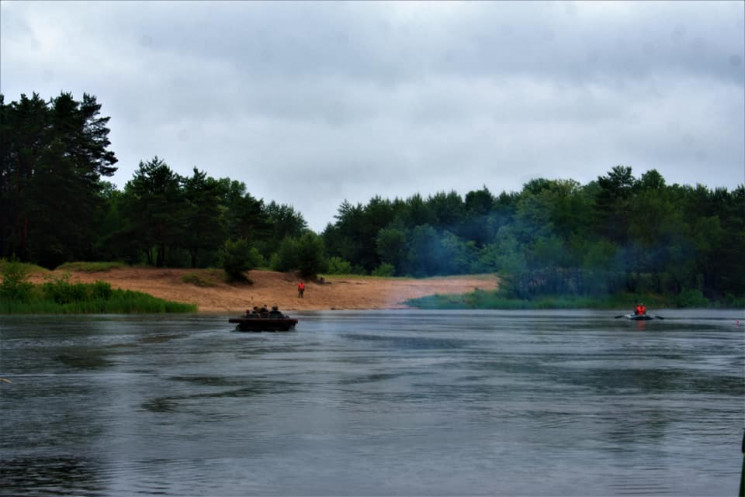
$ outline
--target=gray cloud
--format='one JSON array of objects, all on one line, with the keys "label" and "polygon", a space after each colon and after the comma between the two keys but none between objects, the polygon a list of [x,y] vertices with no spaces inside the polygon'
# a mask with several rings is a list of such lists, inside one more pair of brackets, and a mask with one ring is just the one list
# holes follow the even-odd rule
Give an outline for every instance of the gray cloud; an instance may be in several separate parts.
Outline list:
[{"label": "gray cloud", "polygon": [[620,2],[324,3],[302,2],[5,2],[1,4],[0,89],[9,101],[34,90],[47,98],[64,91],[96,94],[110,120],[112,147],[120,160],[115,182],[122,187],[139,163],[157,154],[183,175],[196,166],[214,175],[244,181],[254,196],[296,206],[314,229],[321,230],[344,199],[363,203],[376,194],[388,197],[453,190],[463,193],[485,185],[495,192],[517,190],[534,177],[571,178],[586,183],[618,164],[632,165],[636,174],[656,167],[669,182],[734,187],[745,180],[745,41],[745,11],[738,2]]}]

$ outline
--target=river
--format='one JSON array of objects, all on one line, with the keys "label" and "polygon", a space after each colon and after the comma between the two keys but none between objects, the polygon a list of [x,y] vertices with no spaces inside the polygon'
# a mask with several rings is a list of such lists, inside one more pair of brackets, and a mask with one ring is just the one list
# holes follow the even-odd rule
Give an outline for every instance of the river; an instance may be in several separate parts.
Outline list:
[{"label": "river", "polygon": [[0,316],[0,495],[737,495],[742,461],[745,314],[741,311],[661,311],[665,319],[638,323],[616,318],[610,311],[400,311],[300,312],[297,331],[285,333],[242,333],[233,331],[224,315],[140,316]]}]

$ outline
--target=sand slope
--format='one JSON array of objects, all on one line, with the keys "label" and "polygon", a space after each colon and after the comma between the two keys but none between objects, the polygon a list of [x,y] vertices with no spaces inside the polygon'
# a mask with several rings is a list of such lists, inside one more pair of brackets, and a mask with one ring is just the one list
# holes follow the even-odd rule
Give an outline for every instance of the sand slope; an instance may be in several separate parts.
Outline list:
[{"label": "sand slope", "polygon": [[[71,281],[90,282],[100,280],[109,282],[113,287],[145,292],[164,299],[197,304],[200,312],[241,312],[256,305],[278,306],[283,310],[377,309],[406,307],[402,304],[407,299],[436,294],[457,294],[470,292],[477,288],[486,290],[497,289],[497,278],[493,275],[459,276],[421,279],[386,278],[330,277],[323,283],[307,281],[304,298],[300,299],[297,295],[298,278],[291,274],[260,270],[248,272],[253,284],[228,284],[221,281],[219,272],[212,270],[135,268],[114,269],[100,272],[71,272]],[[185,275],[195,275],[215,286],[200,286],[182,281]]]}]

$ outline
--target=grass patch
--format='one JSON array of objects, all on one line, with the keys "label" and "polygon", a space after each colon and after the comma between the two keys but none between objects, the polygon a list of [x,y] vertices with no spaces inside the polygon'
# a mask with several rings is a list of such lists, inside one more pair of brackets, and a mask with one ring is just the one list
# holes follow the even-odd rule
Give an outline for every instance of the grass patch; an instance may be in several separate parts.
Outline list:
[{"label": "grass patch", "polygon": [[209,276],[195,272],[191,272],[183,275],[181,279],[183,283],[190,284],[200,287],[214,287],[218,285],[214,278],[214,275],[210,274]]},{"label": "grass patch", "polygon": [[49,277],[46,282],[40,285],[34,285],[24,281],[7,288],[4,281],[0,293],[0,314],[89,314],[166,313],[185,313],[197,311],[197,305],[168,301],[140,292],[112,288],[109,283],[100,281],[90,284],[69,282],[70,276],[68,272],[59,277]]},{"label": "grass patch", "polygon": [[50,270],[34,264],[18,262],[19,261],[10,261],[6,259],[2,258],[0,261],[0,274],[4,274],[6,270],[7,265],[10,264],[13,266],[19,267],[28,275],[39,273],[46,274],[50,272]]},{"label": "grass patch", "polygon": [[68,262],[57,267],[58,270],[71,271],[86,272],[90,273],[97,272],[106,272],[112,269],[124,267],[127,266],[121,262]]},{"label": "grass patch", "polygon": [[109,298],[95,298],[62,303],[40,298],[30,300],[25,302],[0,298],[0,314],[108,314],[153,313],[191,313],[197,311],[197,306],[193,304],[179,303],[157,298],[145,293],[127,290],[115,289]]}]

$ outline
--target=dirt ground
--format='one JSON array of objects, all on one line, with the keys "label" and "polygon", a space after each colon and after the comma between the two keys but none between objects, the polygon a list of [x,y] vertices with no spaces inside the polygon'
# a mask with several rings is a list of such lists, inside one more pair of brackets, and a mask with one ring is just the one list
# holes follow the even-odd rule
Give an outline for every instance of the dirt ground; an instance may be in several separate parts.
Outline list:
[{"label": "dirt ground", "polygon": [[[242,312],[254,306],[277,306],[282,310],[337,310],[406,308],[403,302],[408,299],[436,294],[459,294],[471,292],[475,289],[490,290],[497,288],[497,278],[492,275],[458,276],[421,279],[347,277],[327,277],[324,282],[307,281],[303,298],[298,298],[297,286],[300,279],[291,274],[260,270],[250,271],[248,275],[253,284],[228,284],[222,281],[220,271],[196,269],[118,268],[100,272],[71,272],[71,281],[88,283],[100,280],[109,282],[113,287],[144,292],[163,299],[197,304],[199,312],[211,313]],[[209,287],[185,282],[184,276],[199,283],[207,282]]]}]

